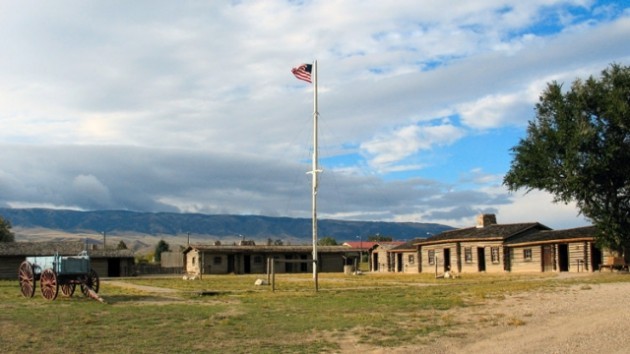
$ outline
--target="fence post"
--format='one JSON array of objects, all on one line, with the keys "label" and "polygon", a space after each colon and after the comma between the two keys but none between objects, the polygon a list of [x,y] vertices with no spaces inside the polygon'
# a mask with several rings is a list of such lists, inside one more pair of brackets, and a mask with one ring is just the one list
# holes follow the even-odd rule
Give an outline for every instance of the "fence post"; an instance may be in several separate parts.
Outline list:
[{"label": "fence post", "polygon": [[272,259],[271,264],[272,282],[271,280],[272,287],[272,292],[275,292],[275,260],[273,260]]},{"label": "fence post", "polygon": [[438,278],[438,257],[436,256],[434,256],[435,270],[435,278]]},{"label": "fence post", "polygon": [[[318,281],[319,267],[317,267],[317,271],[318,270],[315,274],[315,291],[318,292]],[[317,260],[313,261],[316,263],[317,263]]]},{"label": "fence post", "polygon": [[267,283],[270,284],[271,282],[271,267],[270,263],[272,258],[271,257],[267,257],[266,267],[267,277]]}]

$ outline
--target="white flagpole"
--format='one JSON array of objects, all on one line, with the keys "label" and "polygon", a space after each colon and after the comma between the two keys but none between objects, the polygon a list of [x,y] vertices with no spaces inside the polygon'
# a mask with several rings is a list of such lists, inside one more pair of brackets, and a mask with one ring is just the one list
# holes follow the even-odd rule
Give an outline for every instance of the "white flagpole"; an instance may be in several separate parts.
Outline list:
[{"label": "white flagpole", "polygon": [[313,141],[312,174],[312,234],[313,252],[312,256],[313,260],[313,277],[316,281],[318,270],[318,259],[317,244],[318,240],[317,229],[317,200],[318,178],[317,174],[322,171],[318,169],[318,89],[317,60],[315,60],[312,69],[312,74],[314,86],[314,101],[313,124]]}]

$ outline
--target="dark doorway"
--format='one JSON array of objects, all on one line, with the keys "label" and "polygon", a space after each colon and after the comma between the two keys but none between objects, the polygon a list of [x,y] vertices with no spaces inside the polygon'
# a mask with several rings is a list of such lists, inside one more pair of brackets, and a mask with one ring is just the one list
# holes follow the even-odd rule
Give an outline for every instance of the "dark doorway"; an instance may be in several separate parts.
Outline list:
[{"label": "dark doorway", "polygon": [[[286,262],[285,265],[285,272],[288,273],[292,273],[293,271],[293,264],[289,262]],[[290,260],[292,259],[292,255],[285,255],[285,260]]]},{"label": "dark doorway", "polygon": [[510,249],[506,247],[504,247],[503,250],[504,258],[503,256],[504,264],[504,270],[509,271],[511,271],[511,259],[513,256],[513,249]]},{"label": "dark doorway", "polygon": [[244,255],[244,273],[246,274],[250,274],[251,272],[251,256],[249,255]]},{"label": "dark doorway", "polygon": [[[309,263],[304,262],[300,263],[300,271],[303,272],[307,272],[308,270],[308,264]],[[308,259],[307,256],[308,255],[300,255],[300,259],[304,261],[306,261]]]},{"label": "dark doorway", "polygon": [[479,272],[485,272],[486,270],[485,250],[486,249],[482,247],[478,247],[480,248],[477,248],[478,269]]},{"label": "dark doorway", "polygon": [[570,271],[569,270],[569,252],[568,245],[566,244],[559,244],[558,247],[558,253],[559,271],[564,272]]},{"label": "dark doorway", "polygon": [[108,259],[107,261],[108,267],[107,276],[110,277],[119,277],[121,276],[120,269],[120,260],[118,259]]},{"label": "dark doorway", "polygon": [[234,273],[235,271],[235,256],[233,255],[228,255],[227,271],[228,275],[230,273]]},{"label": "dark doorway", "polygon": [[450,249],[444,249],[444,271],[450,271],[451,265]]},{"label": "dark doorway", "polygon": [[378,253],[374,253],[373,262],[373,271],[377,271],[379,270]]},{"label": "dark doorway", "polygon": [[551,245],[544,245],[546,246],[542,246],[542,268],[543,272],[546,272],[553,271],[553,254],[552,252],[553,250]]},{"label": "dark doorway", "polygon": [[591,270],[593,271],[599,269],[600,266],[602,262],[602,253],[600,249],[594,246],[596,245],[592,244],[591,245]]},{"label": "dark doorway", "polygon": [[403,272],[403,254],[399,253],[396,254],[397,260],[397,272]]}]

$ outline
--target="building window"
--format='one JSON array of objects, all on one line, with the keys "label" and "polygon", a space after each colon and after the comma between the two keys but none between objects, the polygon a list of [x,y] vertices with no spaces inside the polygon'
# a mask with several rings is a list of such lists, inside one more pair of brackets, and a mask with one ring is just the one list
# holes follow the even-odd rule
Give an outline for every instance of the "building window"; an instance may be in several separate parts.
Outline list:
[{"label": "building window", "polygon": [[415,259],[414,255],[408,255],[408,263],[410,264],[414,264],[415,260]]},{"label": "building window", "polygon": [[262,256],[254,256],[253,261],[254,264],[261,264],[262,262]]},{"label": "building window", "polygon": [[470,247],[466,247],[465,249],[464,247],[464,252],[465,262],[467,263],[471,263],[473,262],[472,253],[472,248]]},{"label": "building window", "polygon": [[218,256],[215,256],[213,259],[213,264],[216,265],[220,265],[222,262],[222,257]]},{"label": "building window", "polygon": [[429,250],[428,253],[428,263],[431,264],[431,265],[435,263],[435,250]]},{"label": "building window", "polygon": [[192,257],[192,264],[194,267],[195,263],[195,257]]},{"label": "building window", "polygon": [[530,249],[524,249],[523,252],[523,256],[525,261],[531,261],[532,259],[532,250]]},{"label": "building window", "polygon": [[499,248],[497,247],[492,247],[491,250],[491,259],[492,263],[498,264],[499,262]]}]

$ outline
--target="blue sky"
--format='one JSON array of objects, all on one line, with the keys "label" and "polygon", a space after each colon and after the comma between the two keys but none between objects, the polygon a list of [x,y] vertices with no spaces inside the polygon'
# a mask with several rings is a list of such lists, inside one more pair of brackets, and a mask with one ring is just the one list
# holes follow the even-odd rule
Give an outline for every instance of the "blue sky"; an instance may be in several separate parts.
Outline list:
[{"label": "blue sky", "polygon": [[540,191],[508,193],[501,183],[511,161],[510,149],[524,136],[527,122],[534,118],[534,106],[545,85],[553,80],[569,85],[574,79],[597,75],[611,63],[630,65],[630,12],[627,1],[390,1],[59,1],[48,4],[29,0],[0,2],[0,35],[4,42],[0,58],[0,206],[65,208],[80,210],[107,209],[310,217],[310,167],[312,123],[312,86],[293,77],[291,67],[318,59],[321,174],[318,215],[326,219],[433,222],[459,227],[472,225],[478,213],[495,213],[500,223],[539,221],[555,229],[588,225],[573,205],[554,204],[550,195]]}]

